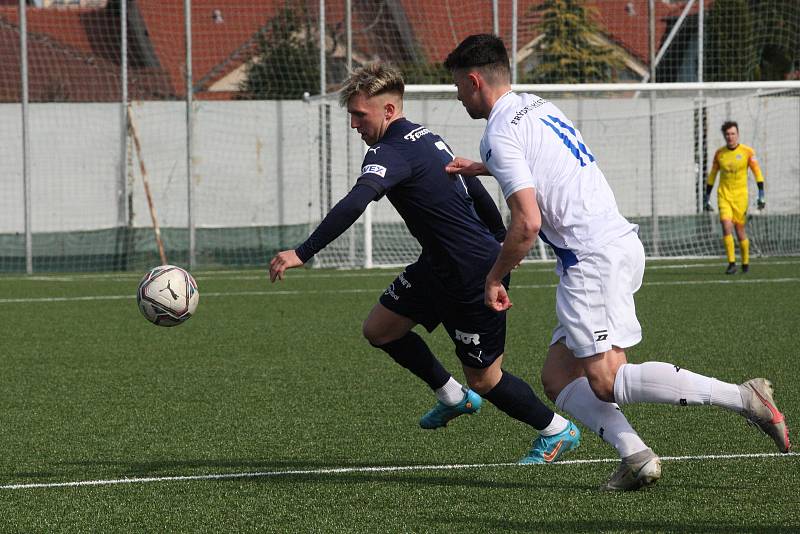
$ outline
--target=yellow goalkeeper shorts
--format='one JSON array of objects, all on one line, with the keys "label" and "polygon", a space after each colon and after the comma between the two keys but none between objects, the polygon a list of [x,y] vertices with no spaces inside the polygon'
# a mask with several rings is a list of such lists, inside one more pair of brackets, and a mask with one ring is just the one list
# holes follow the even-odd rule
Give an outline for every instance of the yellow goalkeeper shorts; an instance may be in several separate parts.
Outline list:
[{"label": "yellow goalkeeper shorts", "polygon": [[719,216],[721,221],[730,219],[733,223],[742,225],[746,223],[746,213],[748,205],[748,200],[747,193],[741,194],[733,194],[720,191],[718,195]]}]

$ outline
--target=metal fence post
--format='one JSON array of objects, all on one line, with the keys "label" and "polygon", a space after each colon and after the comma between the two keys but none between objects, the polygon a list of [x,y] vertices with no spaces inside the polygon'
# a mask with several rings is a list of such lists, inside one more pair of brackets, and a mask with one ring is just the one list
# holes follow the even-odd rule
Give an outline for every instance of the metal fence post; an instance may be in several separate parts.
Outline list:
[{"label": "metal fence post", "polygon": [[20,41],[21,94],[22,145],[24,205],[25,249],[26,261],[26,274],[33,274],[32,249],[32,216],[30,161],[29,126],[29,81],[27,39],[27,16],[25,0],[19,0]]},{"label": "metal fence post", "polygon": [[193,89],[192,66],[192,33],[191,10],[191,0],[184,0],[185,22],[186,64],[186,126],[187,202],[188,218],[187,222],[189,242],[188,258],[189,270],[193,269],[196,263],[196,255],[195,226],[193,204],[193,181],[192,177],[193,143]]}]

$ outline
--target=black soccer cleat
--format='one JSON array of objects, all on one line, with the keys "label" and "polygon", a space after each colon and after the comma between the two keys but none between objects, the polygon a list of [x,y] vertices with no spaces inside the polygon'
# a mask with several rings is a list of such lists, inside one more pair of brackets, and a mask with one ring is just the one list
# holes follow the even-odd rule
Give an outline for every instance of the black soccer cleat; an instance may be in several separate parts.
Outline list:
[{"label": "black soccer cleat", "polygon": [[741,273],[744,274],[748,273],[749,269],[749,264],[742,264],[741,269]]},{"label": "black soccer cleat", "polygon": [[737,271],[737,267],[735,262],[731,262],[730,264],[729,262],[727,269],[725,270],[725,274],[730,275],[735,274]]}]

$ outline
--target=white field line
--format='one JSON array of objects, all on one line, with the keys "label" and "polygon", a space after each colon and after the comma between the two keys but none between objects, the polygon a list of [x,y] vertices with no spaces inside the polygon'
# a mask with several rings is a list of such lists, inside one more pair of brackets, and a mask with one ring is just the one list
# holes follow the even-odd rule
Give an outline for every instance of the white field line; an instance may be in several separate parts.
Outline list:
[{"label": "white field line", "polygon": [[[318,469],[230,473],[197,475],[150,477],[138,477],[46,483],[10,484],[0,486],[0,490],[36,489],[128,484],[235,479],[260,478],[284,476],[338,474],[361,473],[380,473],[410,471],[432,471],[506,467],[530,467],[512,463],[491,463],[487,464],[463,464],[359,467],[350,467]],[[720,454],[689,456],[662,456],[660,460],[669,462],[692,461],[799,457],[800,453],[753,453],[751,454]],[[619,462],[618,458],[572,460],[560,461],[554,465],[566,465],[612,463]]]},{"label": "white field line", "polygon": [[[0,283],[8,281],[64,282],[80,282],[96,280],[115,282],[128,282],[141,279],[141,273],[92,273],[90,274],[58,275],[20,275],[0,276]],[[293,272],[288,275],[291,279],[311,279],[382,278],[391,276],[400,270],[403,266],[396,268],[380,268],[354,272],[345,270],[328,272],[318,271],[305,272],[301,271]],[[255,270],[244,270],[198,271],[194,277],[198,280],[265,280],[268,276],[267,269],[261,271]],[[724,267],[724,259],[711,261],[675,264],[673,263],[661,264],[664,260],[652,260],[648,262],[646,270],[690,270],[694,268]],[[555,264],[554,260],[537,261],[533,262],[525,262],[522,273],[531,272],[553,272]],[[757,264],[764,267],[779,265],[793,265],[800,264],[800,259],[794,260],[785,260],[764,262]]]},{"label": "white field line", "polygon": [[[202,298],[215,297],[248,296],[266,296],[328,294],[346,294],[377,293],[383,291],[386,287],[376,288],[332,289],[328,290],[278,290],[215,292],[201,292]],[[643,286],[705,285],[716,284],[742,284],[793,283],[800,282],[800,278],[781,278],[765,279],[745,278],[734,279],[682,281],[645,282]],[[0,304],[31,303],[76,302],[83,301],[126,300],[134,299],[135,295],[97,295],[93,296],[63,297],[0,298]],[[516,285],[512,284],[512,294],[515,290],[526,289],[551,289],[557,287],[556,284],[522,284]]]}]

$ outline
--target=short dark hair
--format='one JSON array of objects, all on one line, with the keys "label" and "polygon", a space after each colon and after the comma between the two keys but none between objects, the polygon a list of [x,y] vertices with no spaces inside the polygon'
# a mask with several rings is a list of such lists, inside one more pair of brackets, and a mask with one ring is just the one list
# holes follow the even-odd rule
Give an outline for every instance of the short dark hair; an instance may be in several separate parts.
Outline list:
[{"label": "short dark hair", "polygon": [[450,72],[461,69],[481,68],[493,73],[501,74],[506,77],[510,77],[509,55],[501,38],[491,34],[475,34],[467,37],[447,56],[444,65]]},{"label": "short dark hair", "polygon": [[721,128],[721,132],[724,134],[729,128],[734,127],[739,131],[738,123],[735,121],[726,121],[722,124]]}]

